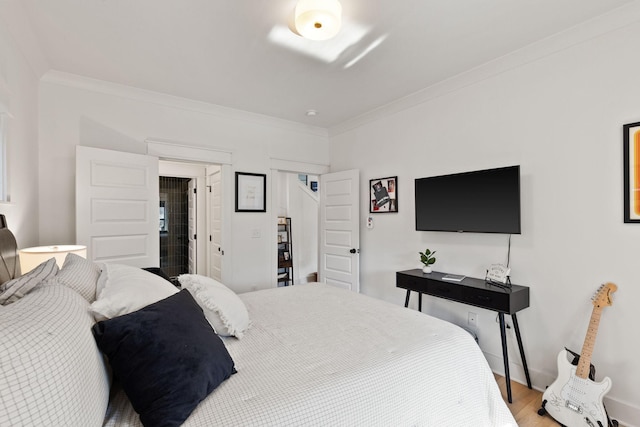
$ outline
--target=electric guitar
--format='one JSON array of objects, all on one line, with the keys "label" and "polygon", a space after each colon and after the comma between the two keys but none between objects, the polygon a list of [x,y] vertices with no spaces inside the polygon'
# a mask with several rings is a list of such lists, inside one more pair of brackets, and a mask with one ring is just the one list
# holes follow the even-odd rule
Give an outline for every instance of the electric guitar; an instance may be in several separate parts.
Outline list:
[{"label": "electric guitar", "polygon": [[558,378],[543,392],[542,403],[543,409],[562,425],[573,427],[609,427],[608,417],[603,404],[603,397],[610,389],[612,384],[610,379],[606,377],[600,382],[593,381],[593,377],[589,378],[592,366],[590,362],[594,346],[603,307],[612,305],[611,294],[617,290],[617,286],[612,283],[606,283],[600,287],[593,298],[593,309],[589,325],[577,367],[568,361],[569,352],[565,349],[561,350],[557,357],[558,371]]}]

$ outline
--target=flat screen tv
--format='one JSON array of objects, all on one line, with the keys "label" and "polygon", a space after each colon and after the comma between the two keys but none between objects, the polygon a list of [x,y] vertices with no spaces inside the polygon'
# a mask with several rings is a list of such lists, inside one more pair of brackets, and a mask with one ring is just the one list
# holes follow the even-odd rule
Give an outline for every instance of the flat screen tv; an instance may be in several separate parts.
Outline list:
[{"label": "flat screen tv", "polygon": [[415,202],[416,230],[425,231],[443,231],[489,233],[521,234],[520,203],[520,179],[519,166],[506,167],[415,179]]}]

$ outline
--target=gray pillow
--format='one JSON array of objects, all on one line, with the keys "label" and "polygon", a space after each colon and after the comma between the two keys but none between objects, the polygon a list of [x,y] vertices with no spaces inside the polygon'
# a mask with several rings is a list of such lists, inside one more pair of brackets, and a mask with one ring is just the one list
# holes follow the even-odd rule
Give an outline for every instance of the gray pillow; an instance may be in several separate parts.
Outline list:
[{"label": "gray pillow", "polygon": [[22,299],[0,308],[0,426],[102,426],[109,399],[109,375],[104,358],[95,344],[91,331],[94,320],[88,309],[89,304],[77,292],[56,283],[54,279],[37,287]]},{"label": "gray pillow", "polygon": [[93,303],[96,299],[96,294],[97,282],[102,270],[93,262],[73,253],[68,253],[62,267],[56,278],[58,282],[74,290],[84,297],[89,303]]},{"label": "gray pillow", "polygon": [[55,258],[51,258],[27,273],[17,278],[0,285],[0,305],[7,305],[16,301],[28,294],[31,291],[47,280],[55,277],[59,270]]}]

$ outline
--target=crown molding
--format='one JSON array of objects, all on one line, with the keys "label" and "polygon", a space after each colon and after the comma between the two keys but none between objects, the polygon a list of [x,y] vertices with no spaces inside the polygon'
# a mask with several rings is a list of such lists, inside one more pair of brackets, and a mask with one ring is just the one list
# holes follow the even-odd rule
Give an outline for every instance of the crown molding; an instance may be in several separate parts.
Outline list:
[{"label": "crown molding", "polygon": [[487,79],[541,59],[593,39],[621,29],[640,21],[640,2],[634,0],[630,3],[597,17],[560,32],[510,53],[452,77],[346,121],[329,129],[329,138],[357,128],[371,122],[384,118],[462,89]]},{"label": "crown molding", "polygon": [[131,100],[148,103],[210,115],[225,119],[241,121],[268,127],[273,127],[289,131],[309,134],[315,136],[327,138],[329,133],[326,128],[316,127],[259,114],[194,100],[110,82],[55,70],[50,70],[41,78],[41,82],[55,84],[104,94]]},{"label": "crown molding", "polygon": [[291,172],[303,173],[317,175],[321,175],[329,172],[329,165],[325,164],[300,161],[276,158],[270,158],[270,169]]},{"label": "crown molding", "polygon": [[147,145],[147,154],[167,159],[178,160],[184,160],[192,162],[215,164],[232,164],[232,151],[207,147],[197,146],[192,145],[159,138],[148,138],[144,141]]}]

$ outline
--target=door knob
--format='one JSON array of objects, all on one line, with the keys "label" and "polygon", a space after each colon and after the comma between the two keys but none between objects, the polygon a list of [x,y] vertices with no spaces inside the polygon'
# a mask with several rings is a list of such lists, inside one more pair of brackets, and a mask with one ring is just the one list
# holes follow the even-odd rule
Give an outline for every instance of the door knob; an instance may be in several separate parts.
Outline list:
[{"label": "door knob", "polygon": [[351,248],[353,249],[350,249],[350,253],[354,254],[358,252],[355,248]]}]

